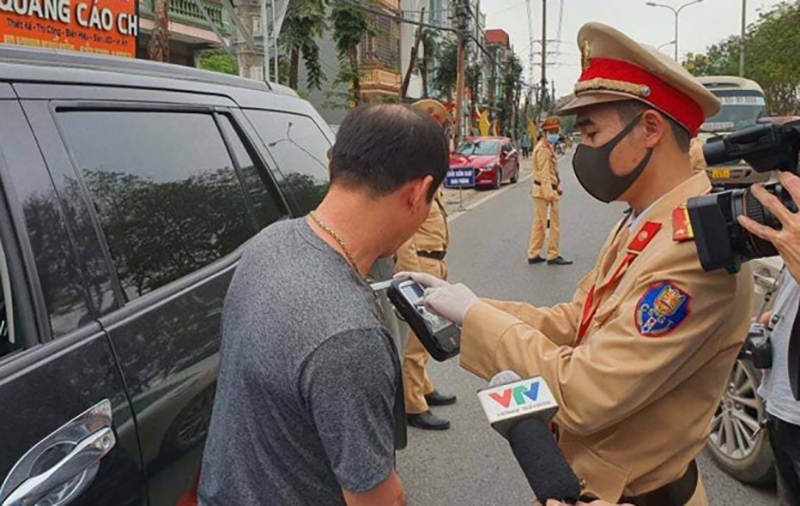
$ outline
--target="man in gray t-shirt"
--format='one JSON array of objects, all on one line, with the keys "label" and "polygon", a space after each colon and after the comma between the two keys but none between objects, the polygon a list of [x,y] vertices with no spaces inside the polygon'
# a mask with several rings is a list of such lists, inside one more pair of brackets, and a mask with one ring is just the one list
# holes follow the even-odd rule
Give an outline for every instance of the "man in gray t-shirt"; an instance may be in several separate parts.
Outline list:
[{"label": "man in gray t-shirt", "polygon": [[377,506],[406,504],[402,488],[394,469],[394,407],[400,375],[399,353],[382,319],[376,296],[363,279],[376,259],[391,256],[416,230],[428,214],[432,197],[448,169],[447,143],[439,127],[426,116],[401,106],[380,106],[356,110],[343,121],[330,157],[331,187],[322,204],[307,218],[274,224],[260,233],[246,248],[229,289],[223,311],[220,374],[199,489],[201,506],[268,505],[272,506],[319,505]]},{"label": "man in gray t-shirt", "polygon": [[343,257],[315,235],[305,220],[293,220],[267,228],[247,248],[230,288],[223,317],[222,367],[211,428],[212,434],[206,449],[201,496],[208,505],[249,504],[336,504],[332,497],[342,487],[353,492],[366,492],[384,480],[393,467],[393,407],[400,368],[398,354],[387,331],[383,327],[373,292]]}]

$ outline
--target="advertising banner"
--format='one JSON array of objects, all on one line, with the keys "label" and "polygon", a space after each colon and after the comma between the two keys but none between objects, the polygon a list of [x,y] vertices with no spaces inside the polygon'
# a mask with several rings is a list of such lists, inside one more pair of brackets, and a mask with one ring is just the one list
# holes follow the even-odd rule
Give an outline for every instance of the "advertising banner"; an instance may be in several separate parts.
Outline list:
[{"label": "advertising banner", "polygon": [[136,54],[136,40],[138,33],[137,0],[0,0],[0,42],[35,47],[97,53],[134,58]]}]

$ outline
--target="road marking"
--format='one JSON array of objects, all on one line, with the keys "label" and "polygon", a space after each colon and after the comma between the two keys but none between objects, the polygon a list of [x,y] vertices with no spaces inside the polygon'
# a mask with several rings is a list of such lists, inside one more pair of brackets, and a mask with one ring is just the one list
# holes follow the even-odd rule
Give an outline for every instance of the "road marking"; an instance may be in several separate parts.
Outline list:
[{"label": "road marking", "polygon": [[515,188],[520,184],[532,178],[533,174],[531,173],[519,180],[517,184],[510,184],[498,190],[494,191],[485,197],[474,202],[465,207],[466,211],[458,211],[451,214],[448,218],[448,223],[451,223],[468,212],[476,208],[484,203],[501,195]]}]

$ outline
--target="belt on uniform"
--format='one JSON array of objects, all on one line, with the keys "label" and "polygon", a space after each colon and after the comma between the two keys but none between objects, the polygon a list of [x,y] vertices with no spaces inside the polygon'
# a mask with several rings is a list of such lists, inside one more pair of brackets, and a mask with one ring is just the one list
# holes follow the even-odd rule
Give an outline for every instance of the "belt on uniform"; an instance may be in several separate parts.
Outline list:
[{"label": "belt on uniform", "polygon": [[[551,185],[554,190],[556,190],[558,189],[558,185],[554,184]],[[541,186],[541,183],[538,181],[534,181],[534,184],[537,186]]]},{"label": "belt on uniform", "polygon": [[444,259],[446,255],[446,251],[417,251],[417,256],[421,257],[440,261]]},{"label": "belt on uniform", "polygon": [[698,481],[698,470],[696,462],[693,460],[690,464],[686,472],[682,477],[671,483],[663,486],[653,491],[634,496],[621,498],[619,503],[629,503],[635,506],[685,506],[693,496],[696,490]]}]

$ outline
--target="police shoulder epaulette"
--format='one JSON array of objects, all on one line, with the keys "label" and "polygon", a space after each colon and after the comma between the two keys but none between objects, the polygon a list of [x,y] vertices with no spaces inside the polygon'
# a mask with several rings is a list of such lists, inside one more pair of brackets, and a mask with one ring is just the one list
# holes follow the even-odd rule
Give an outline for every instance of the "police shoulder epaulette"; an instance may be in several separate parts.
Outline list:
[{"label": "police shoulder epaulette", "polygon": [[694,235],[686,204],[684,203],[673,209],[672,219],[673,233],[673,240],[676,242],[686,242],[694,239]]}]

